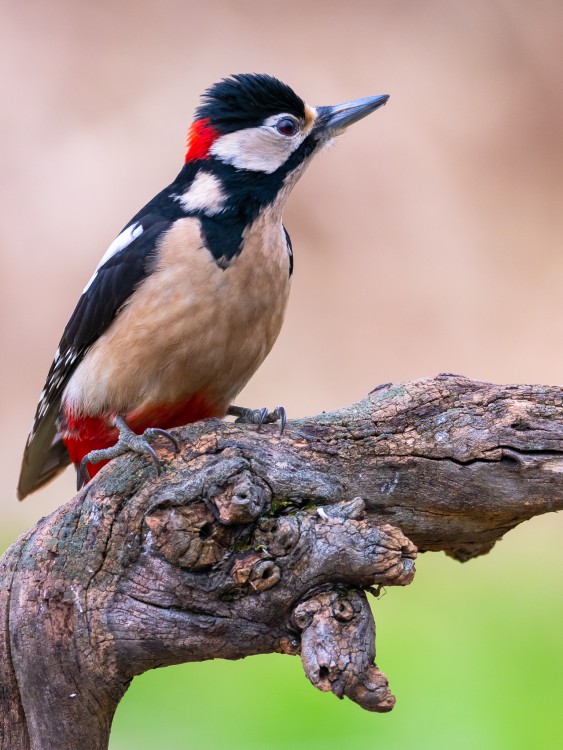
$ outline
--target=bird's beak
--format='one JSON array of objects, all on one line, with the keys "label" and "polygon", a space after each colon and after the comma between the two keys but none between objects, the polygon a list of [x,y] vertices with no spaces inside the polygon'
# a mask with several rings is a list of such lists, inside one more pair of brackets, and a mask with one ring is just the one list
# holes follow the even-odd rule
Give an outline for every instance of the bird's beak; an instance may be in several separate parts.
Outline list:
[{"label": "bird's beak", "polygon": [[317,119],[314,127],[317,128],[329,137],[336,135],[352,124],[367,116],[386,103],[390,96],[385,94],[373,97],[367,97],[354,100],[331,106],[321,106],[316,108],[317,114]]}]

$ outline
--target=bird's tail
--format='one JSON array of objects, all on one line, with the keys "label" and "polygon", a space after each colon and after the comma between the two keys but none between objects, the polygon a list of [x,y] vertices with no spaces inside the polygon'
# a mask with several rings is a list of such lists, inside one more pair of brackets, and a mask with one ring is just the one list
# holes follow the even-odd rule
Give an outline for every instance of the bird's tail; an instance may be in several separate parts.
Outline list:
[{"label": "bird's tail", "polygon": [[36,425],[36,430],[30,434],[24,452],[17,491],[18,500],[23,500],[26,496],[35,491],[50,481],[70,464],[70,457],[61,436],[58,432],[56,423],[60,407],[60,400],[49,406],[44,416]]}]

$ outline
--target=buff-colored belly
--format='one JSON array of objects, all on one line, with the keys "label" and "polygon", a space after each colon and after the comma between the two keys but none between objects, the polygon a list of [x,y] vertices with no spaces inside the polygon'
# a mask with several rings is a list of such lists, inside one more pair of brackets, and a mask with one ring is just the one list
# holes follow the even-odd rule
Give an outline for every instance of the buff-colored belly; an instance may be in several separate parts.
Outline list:
[{"label": "buff-colored belly", "polygon": [[176,223],[162,240],[157,269],[142,284],[110,326],[89,351],[68,384],[64,398],[66,407],[74,413],[94,415],[124,413],[143,407],[186,400],[195,394],[204,394],[207,400],[224,411],[262,362],[275,342],[282,324],[290,285],[288,253],[281,223],[262,215],[247,232],[242,251],[225,270],[221,269],[203,244],[197,219],[188,218]]}]

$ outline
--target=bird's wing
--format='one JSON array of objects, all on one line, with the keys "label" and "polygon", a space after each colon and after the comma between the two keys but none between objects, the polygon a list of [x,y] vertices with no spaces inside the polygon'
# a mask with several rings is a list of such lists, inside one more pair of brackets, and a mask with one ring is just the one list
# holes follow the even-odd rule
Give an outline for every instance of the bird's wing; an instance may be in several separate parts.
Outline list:
[{"label": "bird's wing", "polygon": [[62,394],[72,374],[90,347],[108,327],[137,286],[151,273],[158,239],[172,224],[172,220],[157,213],[146,213],[135,217],[122,231],[108,249],[83,292],[65,329],[42,391],[24,453],[17,493],[20,500],[49,481],[71,462],[57,429],[57,422],[60,412]]}]

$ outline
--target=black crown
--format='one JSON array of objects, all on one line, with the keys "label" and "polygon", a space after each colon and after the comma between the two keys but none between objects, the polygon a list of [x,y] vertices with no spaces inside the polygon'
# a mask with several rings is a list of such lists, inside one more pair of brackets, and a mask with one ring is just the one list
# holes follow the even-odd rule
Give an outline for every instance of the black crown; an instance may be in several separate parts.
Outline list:
[{"label": "black crown", "polygon": [[223,134],[244,128],[257,126],[270,116],[282,113],[290,113],[299,118],[304,118],[305,105],[302,99],[286,84],[271,76],[264,74],[235,74],[214,84],[203,93],[201,105],[196,110],[196,119],[208,118],[212,125]]}]

